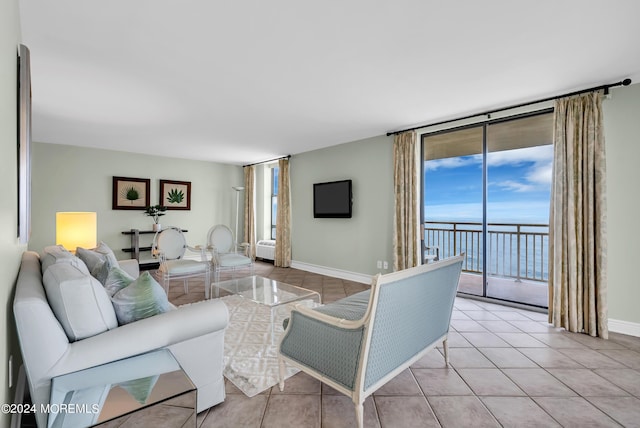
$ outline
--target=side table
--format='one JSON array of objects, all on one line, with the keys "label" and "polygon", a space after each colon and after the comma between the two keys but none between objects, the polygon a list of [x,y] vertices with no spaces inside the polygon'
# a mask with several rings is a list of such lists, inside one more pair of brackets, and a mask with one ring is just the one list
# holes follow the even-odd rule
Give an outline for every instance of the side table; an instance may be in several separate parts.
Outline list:
[{"label": "side table", "polygon": [[196,428],[196,388],[168,349],[161,349],[152,352],[53,378],[52,383],[48,422],[48,428],[80,428],[98,426],[103,428],[122,427],[159,426],[186,427]]}]

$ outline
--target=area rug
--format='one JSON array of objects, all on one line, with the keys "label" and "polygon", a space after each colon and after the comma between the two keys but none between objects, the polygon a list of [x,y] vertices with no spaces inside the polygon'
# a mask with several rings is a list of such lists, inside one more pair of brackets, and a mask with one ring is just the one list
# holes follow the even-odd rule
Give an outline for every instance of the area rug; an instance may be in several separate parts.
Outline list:
[{"label": "area rug", "polygon": [[[224,360],[224,376],[246,395],[252,397],[277,384],[279,380],[279,372],[277,354],[277,347],[284,332],[282,321],[289,316],[292,307],[297,304],[311,306],[315,303],[309,299],[278,307],[275,312],[273,326],[270,321],[270,308],[237,295],[231,295],[219,298],[227,305],[230,317],[229,324],[225,333]],[[285,379],[297,373],[297,369],[287,367]]]}]

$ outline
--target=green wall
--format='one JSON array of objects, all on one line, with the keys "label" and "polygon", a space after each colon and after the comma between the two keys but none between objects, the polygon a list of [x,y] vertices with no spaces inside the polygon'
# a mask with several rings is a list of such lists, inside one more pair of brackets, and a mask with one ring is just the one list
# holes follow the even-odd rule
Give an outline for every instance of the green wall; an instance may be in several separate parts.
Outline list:
[{"label": "green wall", "polygon": [[[640,324],[640,298],[639,275],[637,267],[639,251],[640,233],[638,218],[640,203],[638,186],[640,182],[640,170],[637,165],[640,158],[640,121],[638,117],[640,110],[640,84],[635,84],[628,87],[616,88],[611,90],[612,97],[603,102],[607,157],[608,255],[608,298],[610,319]],[[640,326],[635,327],[640,333]]]},{"label": "green wall", "polygon": [[[376,266],[376,260],[388,261],[391,272],[392,265],[393,185],[393,137],[380,136],[292,156],[290,165],[292,209],[292,261],[361,274],[374,274],[380,271]],[[353,179],[353,217],[349,219],[313,219],[312,183],[332,181],[343,179]]]},{"label": "green wall", "polygon": [[[0,300],[4,309],[0,322],[0,403],[12,403],[14,394],[8,387],[8,355],[14,355],[14,367],[12,375],[15,383],[20,360],[13,319],[13,292],[21,255],[25,248],[17,242],[17,120],[16,105],[17,59],[18,45],[21,41],[18,4],[17,0],[3,0],[0,4],[0,154],[0,179],[3,184],[2,202],[0,206]],[[10,416],[2,414],[0,418],[0,426],[9,427]]]},{"label": "green wall", "polygon": [[[55,244],[55,213],[59,211],[96,211],[98,216],[98,239],[107,243],[120,259],[131,256],[118,250],[129,246],[129,238],[120,232],[134,228],[150,230],[154,221],[141,211],[121,210],[112,210],[112,176],[151,178],[151,204],[158,204],[159,179],[191,181],[191,211],[169,211],[159,220],[163,226],[178,226],[188,230],[186,236],[188,245],[204,244],[210,227],[221,222],[234,228],[235,220],[235,192],[231,187],[243,184],[242,167],[209,162],[177,159],[105,150],[53,144],[33,143],[32,215],[32,238],[29,244],[30,249],[39,250],[48,245]],[[146,239],[149,243],[153,235],[147,235]],[[150,253],[144,253],[143,257],[148,258]]]}]

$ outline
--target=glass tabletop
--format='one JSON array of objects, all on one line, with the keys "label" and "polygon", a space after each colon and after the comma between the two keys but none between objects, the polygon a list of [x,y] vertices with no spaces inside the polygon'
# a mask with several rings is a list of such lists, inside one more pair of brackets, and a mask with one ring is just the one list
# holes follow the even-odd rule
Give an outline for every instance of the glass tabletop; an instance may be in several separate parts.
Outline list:
[{"label": "glass tabletop", "polygon": [[224,281],[211,284],[221,290],[244,297],[260,304],[273,307],[292,302],[308,297],[316,299],[320,303],[320,296],[317,292],[260,276],[251,276]]}]

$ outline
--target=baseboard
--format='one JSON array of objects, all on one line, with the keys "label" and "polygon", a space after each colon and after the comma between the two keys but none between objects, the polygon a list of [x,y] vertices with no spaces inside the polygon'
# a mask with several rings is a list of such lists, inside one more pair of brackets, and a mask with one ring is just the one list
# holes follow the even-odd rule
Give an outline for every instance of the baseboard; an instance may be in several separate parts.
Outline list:
[{"label": "baseboard", "polygon": [[291,261],[291,267],[297,269],[342,279],[366,284],[370,284],[372,279],[371,275],[362,274],[329,267],[322,266],[296,261]]},{"label": "baseboard", "polygon": [[640,323],[629,322],[621,320],[609,319],[608,322],[608,327],[610,332],[620,333],[637,337],[640,337]]}]

